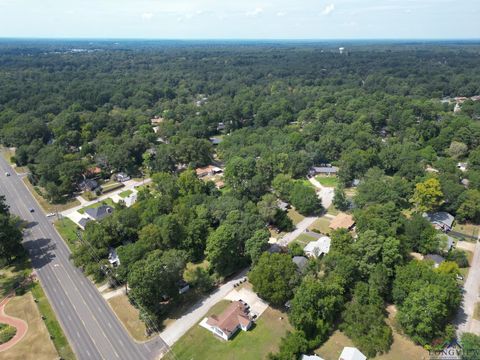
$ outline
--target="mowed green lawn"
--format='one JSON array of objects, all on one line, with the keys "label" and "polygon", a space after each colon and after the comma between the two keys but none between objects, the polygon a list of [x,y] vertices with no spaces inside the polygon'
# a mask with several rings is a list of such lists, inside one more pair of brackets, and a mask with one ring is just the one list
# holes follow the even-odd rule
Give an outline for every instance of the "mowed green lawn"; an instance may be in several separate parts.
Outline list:
[{"label": "mowed green lawn", "polygon": [[55,220],[54,225],[61,236],[65,241],[69,247],[71,251],[73,251],[78,241],[77,232],[81,230],[78,227],[71,219],[65,217],[60,220]]},{"label": "mowed green lawn", "polygon": [[[260,317],[254,327],[249,331],[245,332],[240,330],[230,341],[225,341],[217,337],[209,331],[201,327],[197,324],[186,333],[173,347],[173,351],[176,359],[182,360],[254,360],[265,359],[268,353],[277,351],[281,338],[285,335],[287,331],[292,329],[288,322],[287,315],[275,309],[268,308]],[[222,301],[211,308],[207,315],[216,314],[220,314],[228,305],[229,301]]]},{"label": "mowed green lawn", "polygon": [[326,187],[336,187],[338,184],[338,178],[335,176],[316,176],[315,179],[322,185]]},{"label": "mowed green lawn", "polygon": [[308,229],[312,231],[315,230],[323,234],[329,235],[328,234],[332,231],[329,227],[331,220],[325,217],[320,217],[322,218],[317,219]]},{"label": "mowed green lawn", "polygon": [[78,211],[80,214],[84,214],[86,209],[91,208],[95,208],[99,207],[103,205],[107,205],[113,207],[114,207],[115,204],[111,198],[107,198],[101,201],[90,205],[78,210]]}]

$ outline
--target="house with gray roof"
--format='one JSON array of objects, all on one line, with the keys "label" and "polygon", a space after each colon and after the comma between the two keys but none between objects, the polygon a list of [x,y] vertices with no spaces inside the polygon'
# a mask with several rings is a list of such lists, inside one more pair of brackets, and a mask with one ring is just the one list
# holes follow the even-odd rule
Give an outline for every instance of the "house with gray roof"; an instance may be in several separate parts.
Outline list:
[{"label": "house with gray roof", "polygon": [[114,210],[113,207],[106,205],[101,205],[101,206],[93,208],[89,208],[85,209],[85,214],[87,215],[93,220],[99,221],[103,219],[113,213]]},{"label": "house with gray roof", "polygon": [[437,212],[433,213],[424,213],[423,216],[429,220],[434,227],[445,232],[451,231],[453,227],[454,220],[455,220],[454,216],[446,212]]},{"label": "house with gray roof", "polygon": [[292,260],[296,265],[299,272],[303,272],[305,269],[308,263],[308,259],[306,257],[302,256],[294,256],[292,259]]},{"label": "house with gray roof", "polygon": [[83,218],[78,221],[78,223],[79,227],[83,230],[85,230],[86,224],[91,221],[93,221],[90,218],[86,217]]},{"label": "house with gray roof", "polygon": [[326,175],[336,175],[339,169],[338,167],[332,166],[329,164],[325,164],[327,165],[322,164],[322,166],[314,166],[310,168],[309,173],[310,176],[314,176],[319,174]]}]

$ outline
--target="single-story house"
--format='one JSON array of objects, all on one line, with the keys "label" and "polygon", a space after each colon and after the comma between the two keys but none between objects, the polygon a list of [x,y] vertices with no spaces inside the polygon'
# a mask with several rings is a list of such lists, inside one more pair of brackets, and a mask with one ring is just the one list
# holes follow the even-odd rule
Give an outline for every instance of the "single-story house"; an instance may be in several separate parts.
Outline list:
[{"label": "single-story house", "polygon": [[302,256],[294,256],[292,259],[292,260],[296,265],[299,272],[303,272],[305,269],[308,263],[308,259],[306,257]]},{"label": "single-story house", "polygon": [[344,348],[339,358],[339,360],[365,360],[368,358],[356,348],[352,347],[344,347]]},{"label": "single-story house", "polygon": [[223,171],[222,169],[218,167],[213,165],[208,165],[210,166],[199,168],[198,168],[195,170],[198,177],[212,176],[215,175],[223,173]]},{"label": "single-story house", "polygon": [[443,230],[445,232],[451,231],[453,226],[454,220],[455,220],[454,216],[446,212],[437,212],[435,213],[424,213],[423,216],[429,220],[432,224],[433,226],[439,230]]},{"label": "single-story house", "polygon": [[310,176],[314,176],[319,174],[328,175],[336,175],[339,169],[338,167],[332,166],[329,164],[325,164],[327,165],[318,166],[314,166],[310,168],[309,173]]},{"label": "single-story house", "polygon": [[178,290],[178,292],[180,295],[185,293],[190,289],[190,285],[185,281],[183,280],[179,280],[176,285]]},{"label": "single-story house", "polygon": [[311,257],[318,257],[323,254],[327,254],[329,252],[330,248],[331,240],[329,237],[325,236],[321,236],[318,240],[314,241],[311,242],[306,245],[303,250],[306,256]]},{"label": "single-story house", "polygon": [[93,191],[99,187],[99,185],[97,181],[93,179],[84,179],[79,185],[80,189],[84,191]]},{"label": "single-story house", "polygon": [[165,119],[159,116],[155,116],[149,121],[151,121],[151,125],[154,126],[161,124],[164,120]]},{"label": "single-story house", "polygon": [[115,266],[115,267],[120,265],[120,260],[116,252],[115,248],[111,247],[109,249],[108,260],[111,265]]},{"label": "single-story house", "polygon": [[222,314],[209,316],[206,322],[202,322],[204,327],[225,340],[229,340],[239,329],[245,331],[249,330],[252,324],[252,320],[249,313],[249,308],[245,303],[238,301],[233,301],[224,311]]},{"label": "single-story house", "polygon": [[280,210],[285,211],[286,211],[291,207],[288,203],[283,201],[279,199],[277,201],[277,206]]},{"label": "single-story house", "polygon": [[435,254],[429,254],[425,256],[424,255],[424,260],[428,260],[433,261],[435,269],[436,268],[438,268],[440,264],[444,262],[445,260],[442,256]]},{"label": "single-story house", "polygon": [[124,172],[120,172],[115,175],[116,181],[120,182],[124,182],[129,180],[132,178],[125,173]]},{"label": "single-story house", "polygon": [[101,206],[93,208],[89,208],[85,209],[85,214],[89,216],[92,220],[96,220],[98,221],[103,219],[109,215],[112,214],[114,209],[110,206],[106,205],[101,205]]},{"label": "single-story house", "polygon": [[301,360],[323,360],[323,358],[318,357],[320,356],[314,355],[302,355]]},{"label": "single-story house", "polygon": [[350,230],[352,229],[355,223],[354,219],[353,219],[352,215],[351,215],[344,213],[339,213],[331,222],[328,227],[333,230],[337,229],[342,228]]},{"label": "single-story house", "polygon": [[91,221],[93,221],[90,218],[86,217],[83,218],[78,221],[78,223],[79,227],[83,230],[85,230],[86,224]]}]

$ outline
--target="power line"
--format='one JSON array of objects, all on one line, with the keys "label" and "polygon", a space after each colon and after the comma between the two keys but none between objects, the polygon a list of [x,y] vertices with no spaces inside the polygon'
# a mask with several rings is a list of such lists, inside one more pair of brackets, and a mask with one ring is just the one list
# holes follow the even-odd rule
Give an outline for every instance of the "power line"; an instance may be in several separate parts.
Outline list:
[{"label": "power line", "polygon": [[[173,360],[177,360],[178,359],[169,345],[164,341],[160,335],[160,330],[157,325],[156,321],[154,321],[144,307],[136,302],[134,298],[128,298],[145,316],[143,317],[148,328],[152,329],[158,334],[158,338],[162,341],[164,345],[167,349],[167,351],[164,355],[168,355],[169,358],[173,358]],[[76,231],[76,235],[81,243],[87,245],[87,249],[94,260],[100,264],[102,259],[97,255],[96,250],[86,239],[84,239],[79,231]],[[110,268],[100,265],[101,271],[112,281],[111,283],[117,286],[121,286],[121,282],[117,279],[113,273]]]}]

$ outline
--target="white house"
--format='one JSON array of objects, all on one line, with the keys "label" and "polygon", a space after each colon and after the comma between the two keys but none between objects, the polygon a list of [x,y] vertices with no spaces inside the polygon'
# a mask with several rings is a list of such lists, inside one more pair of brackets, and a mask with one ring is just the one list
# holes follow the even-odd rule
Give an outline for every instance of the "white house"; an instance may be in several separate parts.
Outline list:
[{"label": "white house", "polygon": [[239,329],[245,331],[249,330],[252,324],[252,321],[250,317],[248,307],[244,302],[238,301],[233,301],[222,314],[218,316],[214,315],[204,319],[200,324],[203,327],[225,340],[229,340]]},{"label": "white house", "polygon": [[327,236],[321,236],[318,240],[314,241],[311,242],[306,245],[303,250],[306,256],[313,257],[318,257],[323,254],[327,254],[328,253],[330,249],[331,239]]},{"label": "white house", "polygon": [[366,356],[361,353],[357,348],[351,347],[344,347],[344,348],[339,358],[339,360],[367,360]]}]

